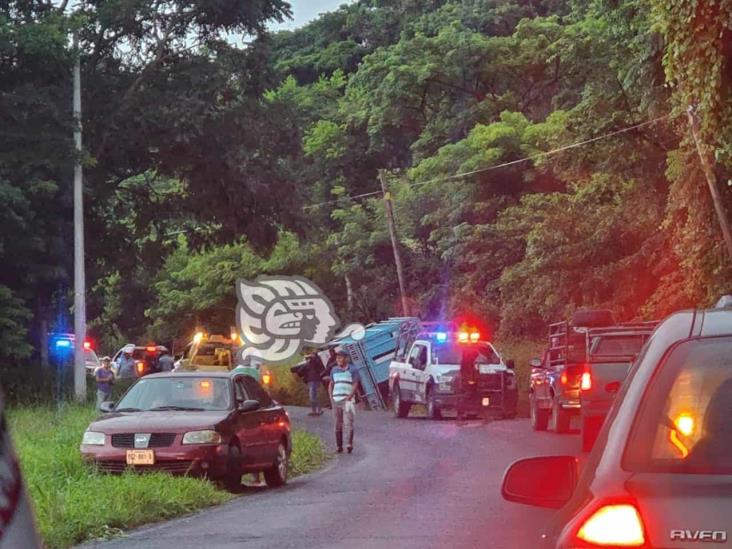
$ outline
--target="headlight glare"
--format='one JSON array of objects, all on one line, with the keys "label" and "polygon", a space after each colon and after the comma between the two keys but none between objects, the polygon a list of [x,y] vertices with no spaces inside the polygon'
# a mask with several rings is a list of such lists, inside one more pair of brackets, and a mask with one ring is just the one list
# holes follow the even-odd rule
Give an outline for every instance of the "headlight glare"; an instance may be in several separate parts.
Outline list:
[{"label": "headlight glare", "polygon": [[199,431],[191,431],[184,434],[182,444],[218,444],[222,442],[222,439],[220,434],[213,430],[201,430]]},{"label": "headlight glare", "polygon": [[99,432],[87,431],[83,433],[82,445],[105,445],[105,434]]}]

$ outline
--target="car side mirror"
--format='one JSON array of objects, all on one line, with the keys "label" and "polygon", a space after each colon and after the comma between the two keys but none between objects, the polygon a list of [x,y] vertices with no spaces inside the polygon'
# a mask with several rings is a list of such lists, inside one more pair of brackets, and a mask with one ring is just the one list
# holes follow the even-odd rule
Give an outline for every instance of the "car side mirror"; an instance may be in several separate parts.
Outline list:
[{"label": "car side mirror", "polygon": [[537,358],[534,358],[529,361],[530,366],[533,368],[542,368],[543,364],[541,360]]},{"label": "car side mirror", "polygon": [[507,500],[534,506],[558,509],[565,505],[571,498],[576,487],[578,474],[577,459],[573,456],[547,456],[522,459],[515,462],[509,467],[504,475],[502,486],[502,497]]},{"label": "car side mirror", "polygon": [[111,401],[106,401],[101,403],[100,407],[100,411],[104,413],[112,413],[115,405],[115,402]]},{"label": "car side mirror", "polygon": [[513,359],[509,359],[506,363],[507,368],[513,370],[515,369],[515,362]]},{"label": "car side mirror", "polygon": [[240,412],[249,412],[258,410],[260,407],[260,402],[256,400],[247,400],[240,404],[239,409]]}]

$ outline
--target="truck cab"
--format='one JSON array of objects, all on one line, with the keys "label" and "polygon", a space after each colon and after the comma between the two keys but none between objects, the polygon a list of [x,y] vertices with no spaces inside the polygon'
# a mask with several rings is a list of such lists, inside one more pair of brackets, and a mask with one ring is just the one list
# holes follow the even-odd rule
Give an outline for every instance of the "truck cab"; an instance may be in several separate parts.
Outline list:
[{"label": "truck cab", "polygon": [[[515,375],[511,367],[512,363],[507,364],[490,342],[479,339],[479,334],[435,332],[419,334],[404,357],[393,360],[389,368],[389,387],[395,416],[402,418],[407,416],[413,404],[425,404],[429,419],[440,419],[443,410],[455,410],[460,415],[464,407],[466,395],[464,389],[466,383],[473,383],[475,397],[479,403],[479,412],[513,418],[516,414],[517,390]],[[462,379],[461,364],[464,372],[469,372],[471,380]]]}]

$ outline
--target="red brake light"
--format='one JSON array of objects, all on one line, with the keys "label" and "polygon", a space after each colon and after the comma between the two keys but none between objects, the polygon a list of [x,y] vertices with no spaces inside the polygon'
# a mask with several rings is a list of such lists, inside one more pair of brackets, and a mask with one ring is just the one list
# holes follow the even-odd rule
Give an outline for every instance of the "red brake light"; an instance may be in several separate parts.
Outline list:
[{"label": "red brake light", "polygon": [[562,373],[560,377],[560,381],[561,385],[567,385],[568,383],[568,376],[566,372],[562,372]]},{"label": "red brake light", "polygon": [[592,379],[591,372],[588,367],[585,367],[585,371],[582,374],[581,378],[580,389],[584,391],[588,391],[592,389]]},{"label": "red brake light", "polygon": [[594,512],[580,527],[577,534],[577,538],[583,541],[600,546],[627,547],[639,547],[645,544],[644,524],[637,509],[632,503],[604,505]]}]

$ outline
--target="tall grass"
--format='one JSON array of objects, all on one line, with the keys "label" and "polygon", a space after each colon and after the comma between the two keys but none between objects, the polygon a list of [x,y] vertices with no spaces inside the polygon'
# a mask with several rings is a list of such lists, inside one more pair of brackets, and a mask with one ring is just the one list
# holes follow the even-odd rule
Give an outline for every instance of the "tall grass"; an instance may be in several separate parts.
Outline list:
[{"label": "tall grass", "polygon": [[[47,547],[62,548],[90,539],[111,537],[128,528],[185,514],[201,508],[225,502],[234,496],[206,480],[187,477],[172,477],[163,473],[109,475],[97,472],[84,464],[80,457],[79,446],[82,434],[96,414],[92,407],[65,405],[58,409],[47,407],[27,407],[11,409],[8,414],[23,472],[35,510],[40,533]],[[292,474],[302,474],[318,467],[327,459],[321,440],[311,434],[297,432],[293,436]]]},{"label": "tall grass", "polygon": [[528,417],[529,413],[528,395],[529,381],[531,370],[529,362],[532,358],[541,358],[545,345],[545,341],[519,340],[504,339],[496,342],[496,346],[499,351],[505,360],[513,359],[516,367],[515,371],[519,390],[518,415],[522,417]]}]

